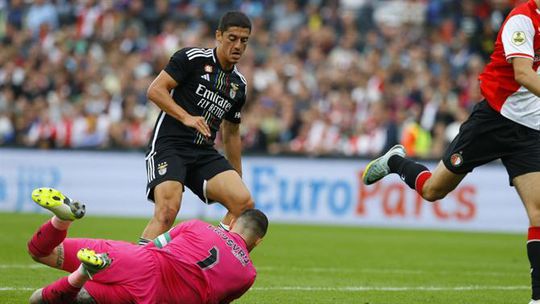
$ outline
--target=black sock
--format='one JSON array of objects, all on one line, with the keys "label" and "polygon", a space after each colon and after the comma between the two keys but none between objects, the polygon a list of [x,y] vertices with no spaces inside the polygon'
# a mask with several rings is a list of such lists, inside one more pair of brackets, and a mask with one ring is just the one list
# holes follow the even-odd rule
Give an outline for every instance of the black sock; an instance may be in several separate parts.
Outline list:
[{"label": "black sock", "polygon": [[527,253],[531,268],[531,276],[532,298],[534,300],[540,300],[540,239],[538,239],[540,227],[529,227],[529,234],[527,246]]},{"label": "black sock", "polygon": [[394,155],[389,158],[388,163],[391,173],[397,173],[401,178],[411,189],[416,190],[416,185],[417,177],[423,172],[427,171],[429,172],[428,168],[423,165],[409,159],[402,157],[398,155]]},{"label": "black sock", "polygon": [[138,245],[144,246],[145,245],[151,242],[151,240],[141,237],[140,236],[138,243]]}]

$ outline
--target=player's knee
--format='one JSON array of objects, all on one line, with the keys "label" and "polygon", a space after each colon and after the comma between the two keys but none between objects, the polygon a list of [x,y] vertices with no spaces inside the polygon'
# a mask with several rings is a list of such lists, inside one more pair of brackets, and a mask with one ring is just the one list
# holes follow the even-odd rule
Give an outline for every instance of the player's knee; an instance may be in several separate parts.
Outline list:
[{"label": "player's knee", "polygon": [[531,225],[533,227],[539,227],[540,225],[540,214],[535,214],[533,215],[529,215],[530,226]]},{"label": "player's knee", "polygon": [[176,207],[166,206],[161,206],[160,208],[156,207],[154,218],[158,223],[164,226],[172,226],[175,220],[179,210],[180,209]]},{"label": "player's knee", "polygon": [[40,304],[44,303],[43,299],[42,298],[42,292],[43,288],[39,288],[41,289],[38,289],[30,296],[29,301],[30,304]]},{"label": "player's knee", "polygon": [[238,198],[238,200],[241,211],[254,208],[254,203],[252,198],[249,192],[248,191],[244,191]]},{"label": "player's knee", "polygon": [[31,253],[33,252],[28,251],[29,256],[36,262],[41,263],[41,261],[40,257],[38,257],[33,254]]},{"label": "player's knee", "polygon": [[154,219],[160,224],[164,226],[168,227],[172,226],[175,220],[180,208],[180,203],[181,195],[172,190],[168,189],[168,191],[160,191],[156,198]]},{"label": "player's knee", "polygon": [[531,226],[538,227],[540,226],[540,202],[539,202],[535,204],[527,204],[528,208],[528,213],[529,219]]},{"label": "player's knee", "polygon": [[172,206],[179,205],[182,198],[182,187],[178,184],[174,184],[162,185],[160,184],[155,188],[154,193],[156,205],[167,205]]},{"label": "player's knee", "polygon": [[432,202],[442,199],[446,196],[448,192],[445,190],[440,188],[434,187],[424,187],[422,193],[422,197],[426,200]]},{"label": "player's knee", "polygon": [[250,194],[248,198],[243,205],[242,211],[249,209],[253,209],[255,206],[255,204],[251,196]]},{"label": "player's knee", "polygon": [[31,244],[31,242],[28,242],[27,247],[27,251],[29,256],[35,261],[41,263],[41,259],[34,253],[34,250]]},{"label": "player's knee", "polygon": [[238,193],[233,200],[233,203],[229,205],[231,206],[230,211],[236,215],[238,215],[244,211],[245,210],[254,208],[254,202],[249,192],[245,190],[245,192]]}]

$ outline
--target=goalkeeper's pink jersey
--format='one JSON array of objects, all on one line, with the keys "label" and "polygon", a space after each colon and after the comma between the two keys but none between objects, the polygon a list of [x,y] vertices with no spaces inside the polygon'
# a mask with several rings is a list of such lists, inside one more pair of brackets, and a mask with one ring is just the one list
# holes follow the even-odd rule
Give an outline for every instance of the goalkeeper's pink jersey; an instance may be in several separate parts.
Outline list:
[{"label": "goalkeeper's pink jersey", "polygon": [[159,237],[146,247],[155,254],[159,266],[161,270],[161,283],[157,290],[155,303],[172,303],[171,298],[180,303],[228,303],[244,294],[253,285],[256,275],[256,271],[251,261],[244,240],[238,235],[198,220],[191,220],[182,223]]}]

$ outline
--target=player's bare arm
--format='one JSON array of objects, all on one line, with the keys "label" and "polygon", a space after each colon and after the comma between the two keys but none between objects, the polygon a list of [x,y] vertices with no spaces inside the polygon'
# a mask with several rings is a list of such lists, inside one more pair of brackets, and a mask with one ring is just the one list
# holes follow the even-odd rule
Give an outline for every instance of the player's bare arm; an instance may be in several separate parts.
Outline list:
[{"label": "player's bare arm", "polygon": [[170,95],[172,89],[178,86],[178,84],[166,71],[161,71],[159,75],[154,80],[150,85],[147,91],[147,97],[153,102],[162,110],[187,126],[195,129],[199,132],[207,137],[211,136],[210,130],[205,120],[202,116],[193,116],[188,113],[179,105],[174,101]]},{"label": "player's bare arm", "polygon": [[228,160],[241,177],[242,175],[241,152],[242,149],[240,131],[240,124],[234,123],[224,120],[221,127],[222,131],[222,135],[225,155]]},{"label": "player's bare arm", "polygon": [[533,60],[528,58],[516,57],[512,58],[512,62],[514,73],[514,77],[516,81],[521,85],[528,89],[529,91],[537,96],[540,96],[540,76],[534,71],[533,66]]}]

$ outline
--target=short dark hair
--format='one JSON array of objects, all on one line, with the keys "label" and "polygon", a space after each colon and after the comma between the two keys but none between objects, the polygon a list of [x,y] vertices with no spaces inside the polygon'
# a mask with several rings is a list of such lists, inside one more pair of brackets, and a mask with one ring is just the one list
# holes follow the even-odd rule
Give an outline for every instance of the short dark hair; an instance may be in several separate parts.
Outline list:
[{"label": "short dark hair", "polygon": [[229,11],[223,15],[220,19],[218,27],[218,31],[224,32],[230,28],[234,26],[244,28],[248,28],[251,33],[251,22],[249,18],[243,13],[238,11]]},{"label": "short dark hair", "polygon": [[268,220],[265,214],[261,211],[257,209],[247,209],[239,216],[238,221],[242,223],[246,229],[251,230],[253,234],[260,238],[264,237],[267,231],[268,227]]}]

